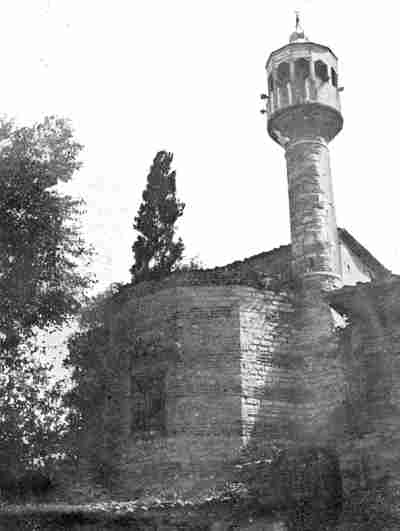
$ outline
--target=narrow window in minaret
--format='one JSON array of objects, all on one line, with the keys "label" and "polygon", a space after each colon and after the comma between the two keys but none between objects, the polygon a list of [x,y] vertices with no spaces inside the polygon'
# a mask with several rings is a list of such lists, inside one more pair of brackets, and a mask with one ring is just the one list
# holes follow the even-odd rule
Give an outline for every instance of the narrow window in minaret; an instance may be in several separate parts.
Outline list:
[{"label": "narrow window in minaret", "polygon": [[329,80],[328,69],[327,65],[323,62],[323,61],[319,60],[315,62],[315,71],[316,77],[320,79],[322,82],[326,82]]},{"label": "narrow window in minaret", "polygon": [[274,82],[272,74],[270,74],[268,78],[268,84],[269,94],[270,96],[273,92],[274,88]]},{"label": "narrow window in minaret", "polygon": [[336,87],[338,86],[338,77],[336,72],[332,66],[331,70],[331,74],[332,84],[335,88]]},{"label": "narrow window in minaret", "polygon": [[274,83],[273,74],[271,73],[268,78],[268,86],[269,100],[267,104],[267,108],[272,112],[274,111],[275,105],[274,87]]},{"label": "narrow window in minaret", "polygon": [[304,58],[300,58],[295,61],[295,73],[296,95],[296,102],[302,102],[307,99],[308,99],[309,95],[308,91],[307,80],[310,74],[310,64],[308,60]]},{"label": "narrow window in minaret", "polygon": [[289,105],[289,91],[290,69],[288,62],[284,62],[278,65],[278,87],[280,95],[280,106],[285,106]]}]

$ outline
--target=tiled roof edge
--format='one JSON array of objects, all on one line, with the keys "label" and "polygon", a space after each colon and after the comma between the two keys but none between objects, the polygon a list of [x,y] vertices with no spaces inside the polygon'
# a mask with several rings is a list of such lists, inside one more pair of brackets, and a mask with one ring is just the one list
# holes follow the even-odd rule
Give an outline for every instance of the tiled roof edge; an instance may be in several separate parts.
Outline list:
[{"label": "tiled roof edge", "polygon": [[216,269],[220,267],[224,268],[246,263],[251,261],[255,259],[271,256],[271,257],[279,253],[283,253],[290,250],[292,244],[287,244],[272,249],[268,251],[264,251],[259,253],[240,260],[236,260],[230,263],[223,266],[219,266],[214,269]]},{"label": "tiled roof edge", "polygon": [[346,229],[338,227],[338,231],[339,237],[342,242],[347,245],[350,250],[374,273],[378,277],[385,277],[391,275],[391,271],[385,267],[362,245],[349,233]]}]

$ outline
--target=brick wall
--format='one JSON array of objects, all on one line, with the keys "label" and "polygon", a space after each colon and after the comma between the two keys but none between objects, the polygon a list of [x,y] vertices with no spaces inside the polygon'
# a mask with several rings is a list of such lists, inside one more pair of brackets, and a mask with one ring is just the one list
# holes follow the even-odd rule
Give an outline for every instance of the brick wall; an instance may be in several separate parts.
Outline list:
[{"label": "brick wall", "polygon": [[264,455],[268,448],[287,441],[287,425],[294,421],[297,396],[292,387],[299,387],[295,369],[291,369],[291,355],[289,347],[290,323],[294,310],[288,294],[238,285],[217,286],[184,286],[166,289],[132,300],[124,311],[134,321],[135,337],[140,339],[140,355],[132,350],[131,375],[151,375],[162,370],[166,372],[165,432],[130,431],[133,399],[127,374],[121,375],[121,386],[125,388],[121,404],[116,414],[121,416],[125,441],[121,461],[122,490],[128,495],[146,488],[154,492],[158,489],[189,491],[205,478],[215,477],[220,469],[240,458],[246,449],[252,448],[256,459],[257,446]]},{"label": "brick wall", "polygon": [[202,436],[221,434],[239,439],[241,434],[240,407],[241,384],[240,377],[240,338],[238,296],[235,289],[230,286],[211,287],[177,288],[178,308],[177,320],[178,340],[182,354],[179,358],[173,378],[174,388],[169,395],[174,404],[174,410],[169,421],[170,429],[177,432],[183,431]]},{"label": "brick wall", "polygon": [[[394,279],[344,288],[323,296],[319,290],[274,291],[243,285],[178,285],[132,298],[124,308],[125,326],[132,322],[131,346],[120,361],[119,386],[113,415],[119,419],[123,443],[120,458],[120,489],[127,497],[145,492],[183,493],[195,490],[205,482],[217,481],[224,469],[246,459],[255,461],[262,456],[271,457],[280,449],[303,446],[325,448],[339,455],[345,490],[348,494],[370,485],[385,484],[393,495],[398,485],[400,462],[397,456],[400,438],[400,367],[397,354],[400,348],[400,280]],[[165,429],[149,433],[132,429],[133,394],[132,377],[151,375],[160,372],[165,374]],[[342,329],[337,328],[337,313],[348,316],[349,324]]]},{"label": "brick wall", "polygon": [[398,517],[400,513],[400,380],[400,364],[398,354],[400,350],[400,282],[397,277],[388,280],[344,288],[330,295],[331,302],[340,312],[347,316],[349,323],[342,333],[341,344],[342,354],[346,364],[346,395],[342,414],[344,430],[339,442],[345,487],[347,492],[356,494],[361,491],[369,493],[368,502],[372,507],[376,503]]},{"label": "brick wall", "polygon": [[[136,338],[140,337],[142,356],[132,353],[131,370],[133,374],[153,374],[158,371],[165,371],[165,432],[148,433],[141,431],[131,433],[126,429],[126,442],[122,457],[121,468],[125,493],[147,488],[153,492],[171,487],[171,491],[188,491],[203,477],[213,475],[217,467],[233,458],[241,448],[241,416],[240,345],[238,295],[232,286],[184,286],[164,290],[138,298],[130,303]],[[125,426],[130,425],[129,406],[119,411],[126,411]],[[133,398],[127,391],[126,398],[127,403]]]},{"label": "brick wall", "polygon": [[290,348],[289,350],[291,332],[290,323],[294,308],[287,293],[278,294],[267,290],[262,291],[249,288],[240,288],[240,323],[241,357],[242,405],[243,443],[253,448],[261,446],[266,453],[268,448],[278,444],[279,439],[288,437],[285,428],[293,415],[295,407],[292,390],[295,385],[295,372],[292,366]]},{"label": "brick wall", "polygon": [[318,290],[307,290],[307,292],[299,294],[297,298],[296,311],[292,324],[293,339],[292,350],[299,361],[298,375],[302,382],[302,393],[298,401],[298,413],[301,430],[298,441],[313,441],[318,445],[335,446],[336,432],[336,427],[332,422],[332,416],[337,406],[342,403],[344,394],[344,374],[345,368],[338,347],[337,320],[331,308]]},{"label": "brick wall", "polygon": [[[134,297],[124,308],[125,328],[132,324],[131,339],[133,348],[127,350],[120,366],[124,368],[120,374],[113,413],[120,423],[123,443],[120,471],[123,491],[128,495],[146,488],[152,491],[165,488],[191,490],[203,478],[215,476],[221,468],[241,458],[271,457],[277,449],[288,447],[307,437],[324,444],[331,438],[330,416],[341,396],[342,366],[336,352],[337,344],[332,314],[328,304],[317,292],[308,296],[241,285],[177,285],[157,292]],[[153,381],[153,375],[165,373],[165,402],[164,429],[149,431],[132,429],[132,417],[136,406],[132,378]]]}]

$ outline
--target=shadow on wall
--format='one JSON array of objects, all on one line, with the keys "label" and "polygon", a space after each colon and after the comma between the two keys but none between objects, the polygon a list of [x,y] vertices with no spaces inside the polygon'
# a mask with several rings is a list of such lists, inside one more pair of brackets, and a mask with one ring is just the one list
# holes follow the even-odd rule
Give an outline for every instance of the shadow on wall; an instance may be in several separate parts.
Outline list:
[{"label": "shadow on wall", "polygon": [[290,529],[302,530],[307,529],[319,529],[328,524],[332,526],[338,523],[342,510],[343,495],[342,490],[342,482],[338,456],[334,450],[321,447],[308,446],[299,448],[294,448],[282,451],[271,465],[271,486],[275,490],[280,508],[286,512]]},{"label": "shadow on wall", "polygon": [[[311,300],[288,312],[288,306],[281,305],[275,320],[279,324],[264,349],[261,338],[275,316],[268,313],[265,326],[258,326],[248,339],[256,346],[252,372],[257,373],[257,366],[267,360],[268,370],[261,386],[251,389],[254,397],[259,403],[248,438],[246,450],[252,465],[242,468],[242,480],[247,483],[249,489],[261,503],[272,508],[280,508],[287,516],[288,528],[293,530],[323,529],[325,525],[336,525],[342,511],[343,488],[338,453],[335,447],[335,436],[329,433],[332,412],[341,395],[332,383],[341,374],[335,333],[329,306],[325,302]],[[343,424],[333,426],[336,432],[343,431]]]}]

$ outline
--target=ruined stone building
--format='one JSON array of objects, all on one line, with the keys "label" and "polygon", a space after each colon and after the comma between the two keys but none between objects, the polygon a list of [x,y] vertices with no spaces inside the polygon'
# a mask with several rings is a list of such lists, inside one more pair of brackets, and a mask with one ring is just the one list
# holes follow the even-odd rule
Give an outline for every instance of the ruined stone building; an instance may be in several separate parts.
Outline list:
[{"label": "ruined stone building", "polygon": [[124,316],[115,333],[128,338],[120,355],[113,397],[103,413],[105,425],[118,424],[118,442],[109,428],[108,447],[119,447],[117,462],[122,488],[131,495],[141,488],[191,491],[207,479],[222,477],[228,470],[243,471],[250,462],[270,462],[284,450],[303,448],[324,449],[337,460],[343,492],[384,483],[394,492],[399,477],[400,409],[400,278],[393,275],[344,229],[337,228],[329,158],[329,144],[342,129],[338,59],[329,47],[309,41],[298,28],[286,45],[272,52],[266,63],[268,93],[265,97],[269,137],[281,145],[286,158],[290,208],[291,244],[215,269],[176,273],[163,281],[139,284],[133,288],[120,314]]}]

